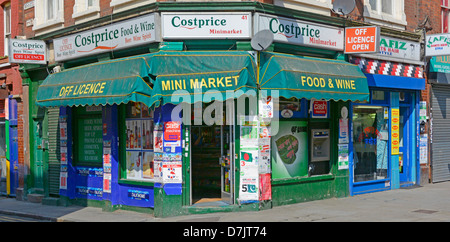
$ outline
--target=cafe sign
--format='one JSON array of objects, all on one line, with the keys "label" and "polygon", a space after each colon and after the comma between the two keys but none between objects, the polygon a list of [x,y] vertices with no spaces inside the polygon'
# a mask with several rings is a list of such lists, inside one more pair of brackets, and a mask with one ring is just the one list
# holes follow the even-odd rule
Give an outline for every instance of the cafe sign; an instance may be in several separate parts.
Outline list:
[{"label": "cafe sign", "polygon": [[255,24],[254,33],[268,29],[274,34],[274,41],[286,43],[313,47],[326,49],[344,51],[344,28],[331,27],[310,22],[307,22],[278,16],[255,13]]},{"label": "cafe sign", "polygon": [[148,15],[117,23],[63,37],[54,40],[55,61],[61,61],[96,54],[123,49],[159,41],[159,34],[157,24],[159,17],[157,14],[148,14]]},{"label": "cafe sign", "polygon": [[162,23],[162,35],[163,39],[225,39],[229,38],[238,39],[247,39],[251,37],[251,12],[219,13],[179,13],[161,13]]}]

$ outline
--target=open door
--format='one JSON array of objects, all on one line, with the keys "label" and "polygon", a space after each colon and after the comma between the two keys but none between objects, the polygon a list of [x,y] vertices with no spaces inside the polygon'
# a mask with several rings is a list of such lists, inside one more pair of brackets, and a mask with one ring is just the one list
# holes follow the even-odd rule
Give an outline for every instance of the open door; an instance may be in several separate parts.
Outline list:
[{"label": "open door", "polygon": [[234,101],[232,105],[226,105],[225,109],[225,113],[226,121],[221,127],[221,156],[219,161],[221,168],[221,197],[222,201],[229,204],[233,204],[234,198],[234,150],[234,128],[235,128],[233,120],[234,120]]}]

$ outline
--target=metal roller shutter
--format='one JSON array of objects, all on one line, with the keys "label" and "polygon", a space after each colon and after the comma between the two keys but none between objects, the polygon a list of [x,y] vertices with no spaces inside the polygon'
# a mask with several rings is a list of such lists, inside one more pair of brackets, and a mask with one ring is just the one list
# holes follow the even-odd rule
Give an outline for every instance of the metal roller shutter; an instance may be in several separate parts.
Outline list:
[{"label": "metal roller shutter", "polygon": [[54,108],[48,108],[48,136],[49,134],[48,140],[49,144],[48,145],[49,160],[48,171],[48,182],[49,194],[52,196],[59,195],[59,190],[60,168],[60,143],[59,120],[59,107]]},{"label": "metal roller shutter", "polygon": [[432,177],[432,182],[441,182],[450,180],[450,85],[432,85],[432,136],[431,155]]}]

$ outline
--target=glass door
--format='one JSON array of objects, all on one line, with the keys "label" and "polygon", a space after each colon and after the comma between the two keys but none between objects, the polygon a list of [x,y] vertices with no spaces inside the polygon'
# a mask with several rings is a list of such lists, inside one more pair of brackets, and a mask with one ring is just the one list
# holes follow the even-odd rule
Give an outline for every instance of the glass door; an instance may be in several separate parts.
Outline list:
[{"label": "glass door", "polygon": [[400,107],[400,120],[399,143],[399,163],[400,183],[404,183],[409,182],[410,166],[411,162],[410,161],[410,133],[410,124],[409,120],[410,115],[410,111],[409,107]]},{"label": "glass door", "polygon": [[388,117],[385,112],[386,107],[380,106],[375,106],[359,105],[353,107],[353,161],[354,182],[362,182],[388,179],[388,156],[389,152],[388,145],[389,140],[388,123]]},{"label": "glass door", "polygon": [[234,183],[234,131],[234,127],[233,123],[234,117],[234,102],[232,102],[233,105],[228,105],[224,106],[225,113],[224,116],[224,123],[221,127],[221,156],[219,160],[221,168],[221,197],[222,201],[233,205]]}]

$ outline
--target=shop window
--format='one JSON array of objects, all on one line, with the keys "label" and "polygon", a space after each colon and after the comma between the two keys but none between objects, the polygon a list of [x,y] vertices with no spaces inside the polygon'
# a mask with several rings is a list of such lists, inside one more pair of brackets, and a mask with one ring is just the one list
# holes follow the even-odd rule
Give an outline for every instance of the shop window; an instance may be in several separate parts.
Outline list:
[{"label": "shop window", "polygon": [[77,165],[84,166],[102,166],[103,144],[102,115],[101,106],[88,106],[84,107],[78,107],[73,109],[74,119],[74,130],[73,134],[74,138],[74,161]]},{"label": "shop window", "polygon": [[388,155],[389,151],[388,146],[389,139],[388,128],[388,117],[385,113],[385,107],[379,106],[358,105],[353,107],[353,134],[354,170],[354,182],[358,182],[385,179],[387,178],[388,160]]},{"label": "shop window", "polygon": [[145,104],[139,103],[131,102],[126,105],[125,127],[126,139],[126,170],[125,174],[127,179],[132,180],[148,181],[154,178],[153,155],[153,113]]}]

